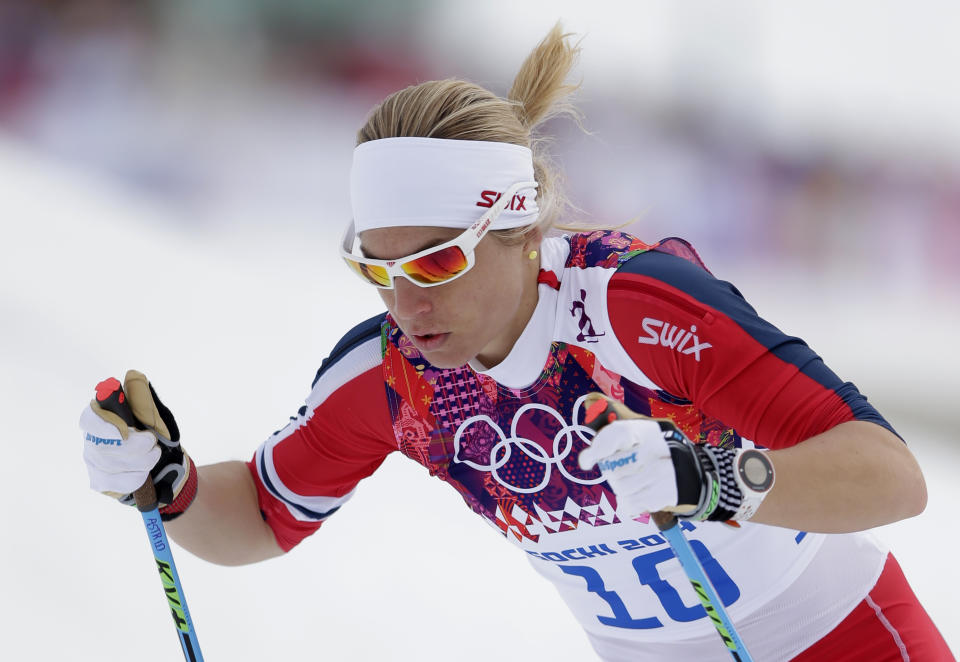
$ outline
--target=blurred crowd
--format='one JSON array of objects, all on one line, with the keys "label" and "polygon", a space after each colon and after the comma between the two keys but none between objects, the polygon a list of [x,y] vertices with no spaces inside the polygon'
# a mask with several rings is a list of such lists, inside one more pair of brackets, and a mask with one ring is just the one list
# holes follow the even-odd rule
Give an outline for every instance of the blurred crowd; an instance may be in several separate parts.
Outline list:
[{"label": "blurred crowd", "polygon": [[[857,286],[872,283],[888,294],[908,295],[921,287],[934,296],[960,293],[960,263],[955,254],[960,245],[960,162],[899,153],[882,153],[827,145],[800,151],[767,143],[745,124],[714,122],[709,108],[630,108],[607,104],[606,111],[587,112],[589,128],[598,127],[596,135],[584,139],[568,134],[570,142],[577,141],[579,150],[565,159],[566,175],[577,184],[576,201],[596,219],[608,223],[622,222],[625,213],[640,217],[632,226],[634,232],[652,240],[678,233],[709,249],[714,262],[752,262],[759,267],[787,265],[797,272],[824,275],[823,281],[842,279]],[[598,162],[616,166],[596,169]]]},{"label": "blurred crowd", "polygon": [[[470,74],[428,55],[418,18],[441,0],[353,2],[349,0],[239,0],[192,3],[185,0],[0,0],[0,135],[25,143],[64,161],[117,180],[176,208],[185,224],[267,219],[271,222],[307,223],[321,215],[335,217],[334,232],[348,213],[347,166],[355,132],[372,104],[394,89],[431,78]],[[585,133],[569,121],[550,125],[557,137],[551,152],[565,173],[575,219],[614,224],[637,218],[631,229],[648,240],[671,234],[687,236],[705,251],[732,261],[791,262],[813,271],[864,276],[888,289],[949,294],[960,291],[960,261],[953,255],[960,243],[960,155],[809,137],[781,141],[756,131],[750,118],[718,113],[700,97],[660,101],[608,87],[601,93],[584,83]],[[455,62],[469,62],[470,43]]]}]

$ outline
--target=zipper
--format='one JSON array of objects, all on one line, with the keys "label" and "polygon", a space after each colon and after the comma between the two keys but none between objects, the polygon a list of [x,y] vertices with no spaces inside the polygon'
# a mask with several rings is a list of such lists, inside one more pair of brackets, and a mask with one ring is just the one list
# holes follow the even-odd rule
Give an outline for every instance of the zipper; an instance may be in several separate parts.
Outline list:
[{"label": "zipper", "polygon": [[708,316],[712,317],[711,311],[706,307],[692,302],[669,290],[643,282],[631,281],[627,283],[611,283],[611,289],[616,290],[621,289],[629,293],[646,294],[667,302],[701,320],[705,320]]}]

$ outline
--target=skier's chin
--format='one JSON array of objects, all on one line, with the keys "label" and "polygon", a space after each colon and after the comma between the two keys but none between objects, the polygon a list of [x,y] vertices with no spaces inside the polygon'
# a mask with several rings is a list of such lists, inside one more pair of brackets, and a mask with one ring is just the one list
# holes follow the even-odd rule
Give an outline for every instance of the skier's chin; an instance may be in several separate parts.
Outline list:
[{"label": "skier's chin", "polygon": [[452,356],[446,352],[438,352],[434,353],[424,352],[423,355],[432,366],[441,369],[452,369],[459,368],[465,365],[469,362],[469,358],[461,359]]},{"label": "skier's chin", "polygon": [[453,369],[461,367],[467,364],[474,355],[455,347],[454,343],[447,342],[441,347],[434,349],[421,349],[421,353],[424,357],[432,366],[442,369]]}]

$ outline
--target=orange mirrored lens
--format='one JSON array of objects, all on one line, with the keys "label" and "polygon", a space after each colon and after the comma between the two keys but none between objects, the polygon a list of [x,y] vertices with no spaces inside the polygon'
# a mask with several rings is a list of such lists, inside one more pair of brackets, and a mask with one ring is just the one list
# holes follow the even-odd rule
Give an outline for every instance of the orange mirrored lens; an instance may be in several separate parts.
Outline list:
[{"label": "orange mirrored lens", "polygon": [[386,271],[383,267],[364,264],[348,259],[344,259],[347,263],[356,273],[369,282],[376,285],[385,286],[389,285],[390,279]]},{"label": "orange mirrored lens", "polygon": [[452,246],[403,264],[402,268],[405,273],[417,282],[426,283],[436,283],[445,281],[461,273],[467,266],[467,258],[459,247]]}]

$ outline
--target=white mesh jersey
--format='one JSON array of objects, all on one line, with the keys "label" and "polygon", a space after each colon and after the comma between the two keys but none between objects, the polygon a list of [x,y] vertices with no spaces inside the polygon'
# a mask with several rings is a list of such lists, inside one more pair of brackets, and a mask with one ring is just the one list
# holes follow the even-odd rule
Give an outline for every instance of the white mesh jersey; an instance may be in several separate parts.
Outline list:
[{"label": "white mesh jersey", "polygon": [[[713,277],[686,242],[673,238],[651,246],[622,233],[602,231],[543,242],[538,307],[507,358],[491,370],[477,364],[442,370],[429,364],[387,314],[366,321],[344,337],[320,369],[307,402],[296,418],[261,445],[251,463],[264,516],[286,550],[311,533],[349,498],[359,480],[372,474],[387,454],[397,449],[458,490],[469,507],[525,552],[535,569],[552,582],[582,625],[599,655],[605,660],[722,659],[726,653],[669,546],[652,522],[620,518],[615,495],[596,470],[581,471],[576,458],[593,435],[582,423],[584,395],[599,390],[643,414],[671,418],[693,441],[775,449],[793,445],[848,420],[865,420],[889,427],[852,384],[840,381],[800,339],[788,336],[760,318],[734,287]],[[763,660],[787,660],[829,632],[860,602],[878,578],[887,553],[865,535],[823,535],[747,523],[738,529],[717,523],[685,523],[681,525],[754,657]]]}]

